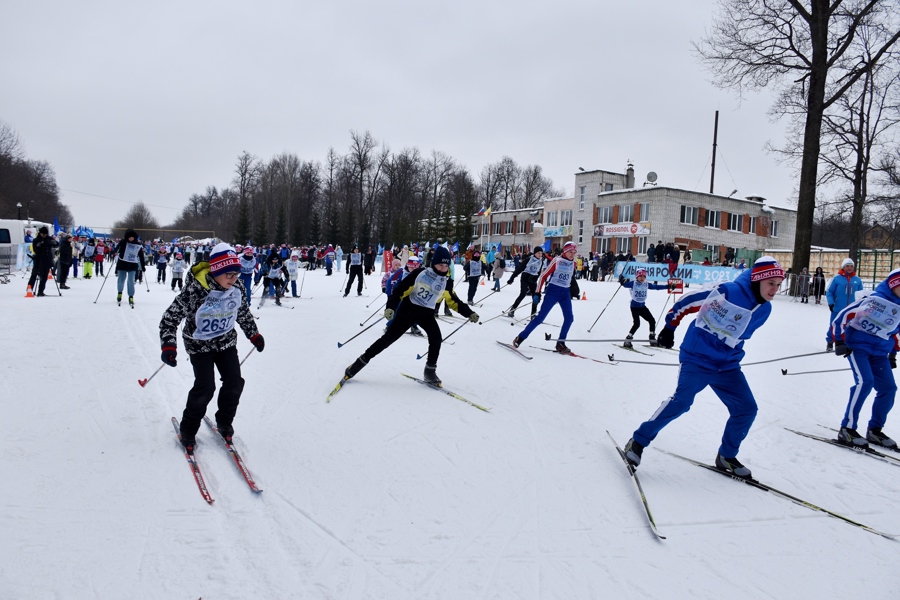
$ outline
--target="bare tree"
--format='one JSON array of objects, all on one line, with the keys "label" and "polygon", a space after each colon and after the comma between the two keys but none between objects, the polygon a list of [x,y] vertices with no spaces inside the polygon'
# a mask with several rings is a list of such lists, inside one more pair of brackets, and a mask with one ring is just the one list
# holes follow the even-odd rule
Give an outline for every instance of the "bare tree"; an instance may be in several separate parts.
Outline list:
[{"label": "bare tree", "polygon": [[[805,98],[803,149],[800,167],[797,225],[792,264],[799,266],[808,264],[815,205],[823,118],[826,110],[843,96],[866,72],[871,70],[900,38],[900,27],[897,23],[900,12],[893,0],[719,0],[719,13],[715,19],[711,34],[694,46],[700,58],[714,74],[714,83],[723,88],[731,88],[739,93],[768,87],[778,90],[779,94]],[[880,47],[874,48],[870,59],[860,63],[847,54],[863,24],[881,21],[889,35]]]},{"label": "bare tree", "polygon": [[144,230],[160,230],[159,223],[150,210],[143,202],[138,202],[131,207],[124,217],[113,224],[114,233],[118,232],[120,236],[123,231],[127,229]]}]

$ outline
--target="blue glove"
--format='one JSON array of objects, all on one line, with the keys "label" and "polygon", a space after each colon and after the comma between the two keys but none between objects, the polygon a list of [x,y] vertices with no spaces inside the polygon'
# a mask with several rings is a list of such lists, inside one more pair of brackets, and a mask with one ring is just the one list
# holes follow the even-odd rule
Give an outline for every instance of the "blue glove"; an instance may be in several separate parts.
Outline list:
[{"label": "blue glove", "polygon": [[540,302],[541,298],[540,294],[535,294],[532,298],[532,300],[533,304],[537,304]]}]

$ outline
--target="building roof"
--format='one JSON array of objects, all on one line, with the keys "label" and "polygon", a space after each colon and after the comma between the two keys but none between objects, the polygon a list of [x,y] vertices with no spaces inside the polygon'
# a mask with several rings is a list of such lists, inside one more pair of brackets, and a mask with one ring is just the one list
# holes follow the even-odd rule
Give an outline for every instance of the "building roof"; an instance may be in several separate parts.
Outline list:
[{"label": "building roof", "polygon": [[702,196],[705,196],[719,200],[727,200],[749,204],[760,207],[775,208],[786,211],[797,212],[797,209],[786,208],[756,201],[743,198],[730,197],[691,190],[687,190],[665,186],[649,186],[640,188],[629,188],[600,192],[598,193],[598,197],[627,193],[639,193],[662,189]]}]

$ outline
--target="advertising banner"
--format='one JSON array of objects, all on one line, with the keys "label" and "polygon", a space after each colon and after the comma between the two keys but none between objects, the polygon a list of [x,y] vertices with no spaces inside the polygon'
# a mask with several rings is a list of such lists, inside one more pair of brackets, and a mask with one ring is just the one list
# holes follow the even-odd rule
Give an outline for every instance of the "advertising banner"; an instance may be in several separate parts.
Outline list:
[{"label": "advertising banner", "polygon": [[600,230],[601,237],[621,237],[642,236],[651,234],[650,223],[621,223],[617,224],[606,224],[599,226]]},{"label": "advertising banner", "polygon": [[667,263],[623,262],[616,262],[615,277],[622,275],[627,279],[634,279],[635,272],[639,267],[647,270],[647,279],[656,282],[668,282],[670,278],[682,279],[685,284],[717,284],[736,279],[744,270],[727,267],[704,266],[691,264],[682,264],[677,266],[674,273],[670,273]]}]

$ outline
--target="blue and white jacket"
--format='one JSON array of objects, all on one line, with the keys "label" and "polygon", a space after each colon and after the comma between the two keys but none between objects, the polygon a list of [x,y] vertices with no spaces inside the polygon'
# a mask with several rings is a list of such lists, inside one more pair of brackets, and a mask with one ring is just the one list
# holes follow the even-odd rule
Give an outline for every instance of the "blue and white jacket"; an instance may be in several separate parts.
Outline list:
[{"label": "blue and white jacket", "polygon": [[645,280],[643,283],[639,283],[635,280],[622,281],[622,286],[631,290],[631,299],[630,308],[641,308],[646,304],[648,290],[667,290],[669,285],[652,283]]},{"label": "blue and white jacket", "polygon": [[[770,302],[757,303],[751,287],[751,269],[747,269],[733,281],[722,283],[712,289],[687,295],[677,302],[666,316],[666,327],[673,330],[690,314],[700,312],[701,316],[690,324],[680,348],[679,362],[697,364],[709,369],[724,371],[738,368],[744,355],[743,344],[768,318],[772,310]],[[729,333],[724,330],[721,336],[711,332],[705,320],[697,327],[702,315],[709,311],[714,315],[720,308],[725,310],[718,314],[731,315],[734,326],[727,324],[724,328],[735,330],[735,337],[729,338]],[[745,320],[749,315],[749,322]]]},{"label": "blue and white jacket", "polygon": [[876,288],[873,293],[850,304],[835,315],[832,321],[832,333],[835,340],[842,340],[850,349],[864,352],[871,355],[879,355],[883,356],[897,352],[900,348],[900,300],[891,291],[885,279]]}]

